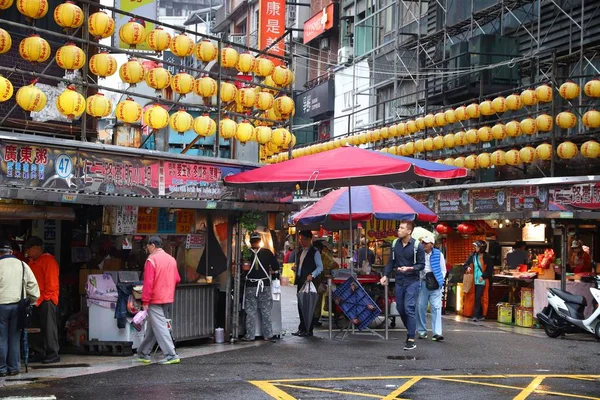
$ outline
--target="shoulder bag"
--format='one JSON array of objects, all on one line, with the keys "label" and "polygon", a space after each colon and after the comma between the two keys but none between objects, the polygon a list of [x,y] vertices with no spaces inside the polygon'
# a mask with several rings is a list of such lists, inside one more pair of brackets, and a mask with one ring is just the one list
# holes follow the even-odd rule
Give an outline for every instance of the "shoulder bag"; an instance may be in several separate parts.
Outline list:
[{"label": "shoulder bag", "polygon": [[427,272],[425,275],[425,284],[427,289],[430,290],[435,290],[439,289],[439,284],[433,272]]},{"label": "shoulder bag", "polygon": [[33,307],[30,302],[29,298],[25,297],[25,288],[24,277],[25,271],[23,261],[22,264],[22,278],[21,285],[22,287],[21,298],[18,304],[17,317],[17,329],[22,330],[31,327],[31,323]]}]

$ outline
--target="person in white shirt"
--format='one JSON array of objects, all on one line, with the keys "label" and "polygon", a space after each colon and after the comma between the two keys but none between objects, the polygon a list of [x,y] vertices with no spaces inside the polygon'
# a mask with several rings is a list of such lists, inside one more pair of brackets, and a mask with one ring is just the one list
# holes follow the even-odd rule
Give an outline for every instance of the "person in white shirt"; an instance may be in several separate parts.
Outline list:
[{"label": "person in white shirt", "polygon": [[427,330],[426,326],[427,318],[427,306],[430,305],[432,317],[432,323],[433,341],[440,341],[444,339],[442,335],[442,320],[441,315],[442,297],[442,293],[446,271],[446,265],[444,256],[440,250],[434,248],[435,240],[430,236],[420,239],[425,251],[425,269],[421,271],[420,288],[417,307],[417,332],[420,339],[427,339]]}]

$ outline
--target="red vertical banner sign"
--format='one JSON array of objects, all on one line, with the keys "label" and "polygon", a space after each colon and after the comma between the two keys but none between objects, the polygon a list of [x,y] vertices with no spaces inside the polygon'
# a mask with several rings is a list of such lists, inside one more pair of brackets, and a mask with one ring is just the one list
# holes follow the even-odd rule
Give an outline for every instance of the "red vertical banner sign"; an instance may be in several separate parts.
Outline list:
[{"label": "red vertical banner sign", "polygon": [[[259,49],[264,50],[280,38],[286,31],[286,4],[285,0],[260,0],[259,3],[258,39]],[[281,39],[268,50],[268,53],[283,57],[285,48],[284,43],[284,39]],[[284,62],[277,58],[271,58],[275,65],[280,65]]]}]

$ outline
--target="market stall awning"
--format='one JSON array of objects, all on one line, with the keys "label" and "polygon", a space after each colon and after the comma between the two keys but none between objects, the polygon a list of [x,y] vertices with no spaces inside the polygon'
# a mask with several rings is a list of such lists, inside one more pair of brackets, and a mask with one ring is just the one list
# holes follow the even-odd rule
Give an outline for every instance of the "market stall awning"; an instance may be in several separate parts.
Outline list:
[{"label": "market stall awning", "polygon": [[428,179],[447,179],[458,178],[466,176],[468,170],[433,162],[352,147],[347,146],[321,153],[302,157],[236,174],[225,178],[225,184],[241,187],[293,187],[297,184],[307,184],[309,189],[376,184],[381,184]]}]

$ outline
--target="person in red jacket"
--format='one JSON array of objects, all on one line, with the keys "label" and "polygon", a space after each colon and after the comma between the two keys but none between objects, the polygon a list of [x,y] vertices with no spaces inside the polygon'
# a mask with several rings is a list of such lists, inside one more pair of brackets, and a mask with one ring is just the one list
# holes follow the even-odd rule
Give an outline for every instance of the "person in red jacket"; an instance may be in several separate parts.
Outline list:
[{"label": "person in red jacket", "polygon": [[163,243],[161,237],[151,235],[146,246],[149,253],[144,269],[144,279],[142,293],[142,308],[148,312],[148,322],[144,339],[137,350],[139,362],[149,364],[151,360],[150,353],[157,341],[164,355],[164,359],[160,360],[158,364],[180,364],[180,358],[176,352],[172,337],[167,326],[167,316],[174,300],[176,287],[180,281],[180,277],[175,259],[163,250]]},{"label": "person in red jacket", "polygon": [[59,297],[59,266],[54,256],[44,252],[43,246],[43,242],[39,237],[31,236],[24,245],[25,252],[28,259],[27,263],[30,267],[38,283],[40,291],[40,296],[34,309],[33,320],[35,325],[39,324],[40,330],[40,335],[33,335],[31,342],[31,347],[38,355],[30,357],[32,361],[40,361],[46,364],[60,362],[59,351],[58,326],[58,316],[57,309]]}]

